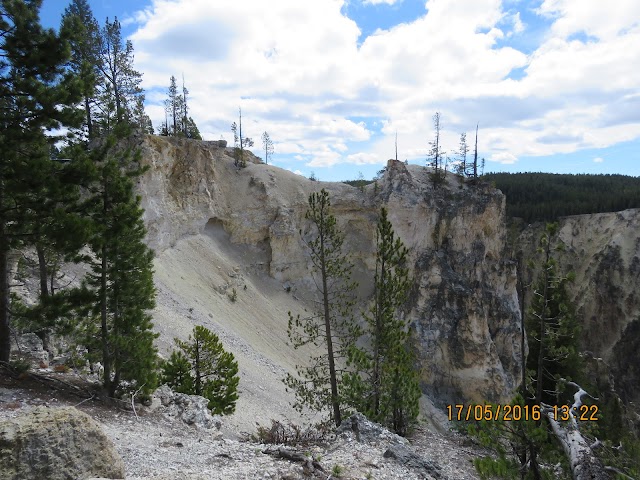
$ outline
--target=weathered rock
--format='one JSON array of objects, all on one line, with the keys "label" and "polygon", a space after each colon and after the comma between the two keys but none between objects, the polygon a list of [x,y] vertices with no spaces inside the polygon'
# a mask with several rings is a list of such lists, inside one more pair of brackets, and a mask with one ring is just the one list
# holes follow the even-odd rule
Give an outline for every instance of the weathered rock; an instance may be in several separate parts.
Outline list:
[{"label": "weathered rock", "polygon": [[424,459],[404,445],[396,444],[389,447],[383,455],[386,458],[390,458],[395,460],[402,465],[416,470],[423,471],[432,477],[437,479],[444,478],[440,473],[441,467],[435,462]]},{"label": "weathered rock", "polygon": [[238,170],[224,150],[198,142],[169,137],[148,136],[140,144],[144,164],[149,166],[139,185],[150,244],[159,254],[187,236],[222,231],[231,244],[261,249],[266,272],[282,284],[291,285],[303,301],[313,301],[304,294],[313,290],[310,261],[300,234],[309,194],[325,187],[331,196],[333,212],[346,235],[345,248],[353,253],[354,277],[360,283],[359,294],[365,299],[372,291],[372,281],[375,264],[375,229],[380,207],[387,207],[395,232],[410,250],[409,264],[415,285],[406,313],[420,364],[422,389],[438,398],[440,403],[507,399],[518,384],[520,369],[520,319],[516,289],[515,264],[506,261],[505,197],[497,190],[486,186],[462,183],[451,174],[442,185],[434,186],[426,168],[390,160],[383,178],[361,190],[342,183],[314,182],[274,166],[262,164],[249,154],[248,167]]},{"label": "weathered rock", "polygon": [[[614,386],[625,402],[640,402],[640,391],[637,387],[640,380],[640,370],[635,366],[640,365],[640,323],[640,295],[637,288],[640,272],[640,208],[617,212],[565,217],[560,220],[558,238],[567,246],[563,251],[553,252],[562,273],[572,271],[576,278],[568,286],[570,296],[576,308],[577,317],[582,323],[581,341],[583,349],[589,352],[597,359],[602,359],[609,368],[589,365],[590,375],[602,375],[606,381],[609,374],[614,373]],[[518,238],[519,254],[526,260],[535,257],[539,239],[544,229],[543,224],[534,224],[527,227]],[[536,273],[527,269],[525,282],[530,282]],[[528,296],[525,302],[531,302]]]},{"label": "weathered rock", "polygon": [[72,407],[52,409],[40,407],[24,415],[0,422],[0,478],[8,480],[31,479],[63,480],[102,477],[113,479],[123,479],[125,474],[123,462],[111,442],[103,432],[99,424],[87,415]]},{"label": "weathered rock", "polygon": [[188,425],[192,425],[208,429],[215,428],[219,430],[221,427],[221,420],[219,416],[212,416],[208,407],[208,400],[202,396],[182,394],[172,391],[170,387],[166,385],[162,385],[152,394],[151,405],[147,408],[151,411],[159,411],[169,418],[176,418]]},{"label": "weathered rock", "polygon": [[44,350],[42,340],[34,333],[27,333],[17,336],[17,342],[12,337],[12,355],[15,359],[19,359],[27,362],[34,367],[45,367],[49,365],[49,356],[48,352]]},{"label": "weathered rock", "polygon": [[342,421],[341,425],[336,430],[336,435],[341,436],[353,436],[358,442],[370,444],[384,442],[395,444],[407,445],[408,441],[404,438],[391,432],[382,426],[369,420],[362,413],[356,413]]}]

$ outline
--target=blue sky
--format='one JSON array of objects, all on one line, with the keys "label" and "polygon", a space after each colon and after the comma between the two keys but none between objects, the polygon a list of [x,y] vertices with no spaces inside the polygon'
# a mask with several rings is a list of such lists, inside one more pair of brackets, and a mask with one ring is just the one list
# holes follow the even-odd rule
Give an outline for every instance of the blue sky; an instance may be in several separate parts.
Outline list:
[{"label": "blue sky", "polygon": [[[275,144],[274,164],[308,176],[312,170],[322,181],[374,176],[394,154],[394,138],[397,130],[399,158],[423,164],[433,136],[432,116],[437,110],[441,113],[442,143],[446,152],[455,158],[460,133],[466,132],[471,144],[475,126],[479,122],[479,154],[487,159],[486,171],[539,171],[563,173],[621,173],[640,177],[640,2],[629,0],[603,2],[572,0],[262,0],[90,0],[97,21],[118,16],[136,51],[136,68],[144,73],[143,84],[147,94],[147,109],[156,127],[164,117],[162,104],[171,75],[184,76],[191,94],[191,114],[206,139],[232,138],[229,126],[243,107],[243,131],[257,142],[253,152],[260,155],[260,134],[267,130]],[[67,1],[43,0],[42,19],[47,26],[57,26]]]}]

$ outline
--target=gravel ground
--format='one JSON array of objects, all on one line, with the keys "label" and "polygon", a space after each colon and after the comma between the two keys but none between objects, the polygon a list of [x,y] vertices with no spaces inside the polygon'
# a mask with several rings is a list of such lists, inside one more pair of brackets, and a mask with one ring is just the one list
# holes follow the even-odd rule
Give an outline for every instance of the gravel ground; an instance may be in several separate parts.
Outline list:
[{"label": "gravel ground", "polygon": [[[113,443],[125,462],[127,479],[136,480],[271,479],[333,478],[354,479],[425,479],[438,478],[454,480],[474,480],[478,478],[471,463],[473,457],[481,452],[476,448],[465,444],[465,438],[452,432],[444,435],[429,428],[421,427],[414,433],[409,448],[425,460],[433,462],[439,466],[438,475],[431,475],[423,469],[409,468],[383,456],[384,452],[398,440],[388,431],[368,443],[359,443],[352,434],[332,435],[324,445],[286,447],[316,460],[323,469],[312,472],[301,463],[290,461],[265,452],[277,450],[278,446],[259,443],[245,439],[223,420],[221,429],[208,429],[188,425],[157,412],[151,414],[139,407],[137,419],[132,411],[115,408],[94,400],[80,403],[77,398],[34,385],[27,388],[3,384],[0,388],[0,419],[26,413],[33,407],[43,405],[51,407],[74,405],[97,420]],[[341,477],[334,475],[339,470]]]}]

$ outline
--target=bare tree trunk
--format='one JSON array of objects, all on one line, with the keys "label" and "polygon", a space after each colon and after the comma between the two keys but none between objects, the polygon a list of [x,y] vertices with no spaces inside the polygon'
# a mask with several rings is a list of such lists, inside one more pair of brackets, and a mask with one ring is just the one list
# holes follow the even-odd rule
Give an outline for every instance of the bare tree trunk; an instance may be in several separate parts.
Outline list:
[{"label": "bare tree trunk", "polygon": [[[38,258],[40,287],[40,295],[41,301],[45,299],[49,296],[48,281],[48,275],[45,251],[41,243],[36,243],[36,250]],[[45,326],[46,318],[42,318],[43,323],[43,327],[36,333],[43,343],[43,350],[48,352],[50,348],[50,330]]]},{"label": "bare tree trunk", "polygon": [[578,423],[573,412],[579,411],[582,404],[582,396],[591,396],[578,385],[573,382],[567,382],[567,385],[577,388],[578,390],[574,395],[574,402],[569,411],[569,420],[565,423],[559,422],[555,417],[554,409],[546,405],[542,404],[548,420],[556,437],[560,442],[565,453],[569,461],[574,480],[608,480],[611,478],[605,467],[597,456],[595,455],[588,442],[580,431]]},{"label": "bare tree trunk", "polygon": [[338,397],[337,378],[335,366],[331,328],[331,318],[329,302],[329,295],[327,281],[327,276],[325,256],[324,236],[324,232],[320,230],[320,238],[321,242],[320,249],[320,256],[322,283],[323,306],[327,347],[328,363],[330,376],[331,394],[331,400],[336,427],[341,425],[341,417],[340,406]]},{"label": "bare tree trunk", "polygon": [[10,324],[9,301],[9,279],[8,256],[8,248],[6,236],[4,234],[4,223],[0,223],[0,361],[7,362],[10,360],[11,343],[10,338]]}]

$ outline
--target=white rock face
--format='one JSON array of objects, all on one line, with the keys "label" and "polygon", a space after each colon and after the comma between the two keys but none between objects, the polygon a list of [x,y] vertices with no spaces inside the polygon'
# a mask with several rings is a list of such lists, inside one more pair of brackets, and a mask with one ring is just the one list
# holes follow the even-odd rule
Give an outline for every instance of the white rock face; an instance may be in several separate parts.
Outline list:
[{"label": "white rock face", "polygon": [[[346,247],[352,252],[362,298],[371,293],[375,253],[375,228],[380,207],[386,206],[395,231],[410,250],[410,264],[415,284],[406,312],[419,356],[423,390],[443,402],[504,400],[516,386],[519,375],[519,313],[515,284],[515,266],[503,260],[506,236],[504,196],[493,188],[463,184],[451,175],[440,188],[433,188],[427,169],[390,160],[384,178],[362,190],[342,183],[315,182],[273,166],[250,162],[246,168],[237,171],[227,150],[211,143],[151,136],[141,139],[142,159],[150,168],[138,183],[149,233],[148,242],[157,251],[156,280],[159,290],[189,298],[191,310],[177,318],[177,306],[160,299],[155,323],[163,338],[174,335],[186,337],[191,325],[208,316],[214,319],[211,327],[241,350],[243,340],[256,348],[261,357],[245,356],[250,369],[268,368],[277,379],[305,357],[286,346],[286,310],[301,311],[309,305],[312,280],[309,260],[300,236],[309,194],[324,188],[329,192],[334,213],[346,234]],[[226,296],[235,288],[239,300],[231,304]],[[200,260],[181,254],[187,250],[200,252]],[[274,284],[283,290],[263,293]],[[241,388],[252,389],[241,377]]]}]

